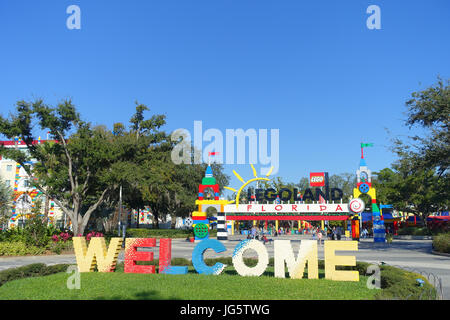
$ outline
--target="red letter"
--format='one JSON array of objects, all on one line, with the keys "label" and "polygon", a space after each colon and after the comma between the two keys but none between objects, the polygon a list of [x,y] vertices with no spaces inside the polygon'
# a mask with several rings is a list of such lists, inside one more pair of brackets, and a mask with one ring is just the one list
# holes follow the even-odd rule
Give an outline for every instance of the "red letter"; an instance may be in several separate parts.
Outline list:
[{"label": "red letter", "polygon": [[162,238],[161,240],[160,238],[159,258],[159,273],[164,273],[164,271],[169,265],[170,267],[171,259],[171,240],[170,238],[164,239],[166,238]]},{"label": "red letter", "polygon": [[292,205],[292,211],[297,211],[297,205]]},{"label": "red letter", "polygon": [[[282,210],[282,205],[277,205],[276,207],[275,205],[275,210],[278,211]],[[279,208],[279,209],[276,208],[280,207]]]},{"label": "red letter", "polygon": [[251,209],[252,205],[247,205],[247,211],[249,211]]},{"label": "red letter", "polygon": [[341,205],[337,205],[336,211],[341,210],[339,211],[343,211],[343,209],[339,206]]},{"label": "red letter", "polygon": [[261,207],[261,212],[265,212],[264,207],[263,209],[263,204]]},{"label": "red letter", "polygon": [[326,210],[327,207],[324,205],[320,205],[320,211],[322,211]]},{"label": "red letter", "polygon": [[136,265],[136,261],[153,261],[153,252],[147,252],[137,251],[138,247],[156,247],[156,238],[126,238],[125,254],[124,271],[126,273],[155,273],[155,265]]}]

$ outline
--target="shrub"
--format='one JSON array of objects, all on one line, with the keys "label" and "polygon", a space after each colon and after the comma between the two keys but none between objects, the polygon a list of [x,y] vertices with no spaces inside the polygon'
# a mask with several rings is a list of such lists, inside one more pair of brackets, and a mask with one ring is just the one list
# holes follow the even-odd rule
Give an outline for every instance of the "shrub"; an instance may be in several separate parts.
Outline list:
[{"label": "shrub", "polygon": [[53,252],[59,255],[64,249],[68,249],[72,247],[72,243],[69,241],[72,237],[69,233],[63,232],[62,232],[58,235],[56,234],[52,236],[52,242],[49,246],[49,249]]},{"label": "shrub", "polygon": [[7,241],[20,242],[24,242],[26,241],[26,237],[25,230],[21,228],[10,228],[10,229],[0,232],[0,241]]},{"label": "shrub", "polygon": [[143,229],[126,229],[126,237],[139,238],[186,238],[192,232],[188,230],[176,229],[147,229],[141,228]]},{"label": "shrub", "polygon": [[[187,238],[188,236],[193,237],[193,233],[192,230],[182,229],[147,229],[144,228],[140,229],[127,229],[126,234],[127,237],[136,238]],[[218,230],[214,229],[209,231],[209,237],[217,237],[217,231]]]},{"label": "shrub", "polygon": [[38,247],[30,245],[27,245],[26,243],[19,241],[14,241],[10,242],[0,242],[0,256],[10,256],[33,255],[37,255],[45,253],[46,249],[45,247]]},{"label": "shrub", "polygon": [[[413,300],[422,299],[437,299],[436,291],[432,285],[421,275],[390,266],[381,266],[381,291],[374,297],[377,299],[415,299]],[[417,286],[417,279],[420,279],[424,281],[423,287]]]},{"label": "shrub", "polygon": [[443,233],[433,237],[433,243],[432,241],[433,249],[436,251],[444,253],[450,253],[450,233]]},{"label": "shrub", "polygon": [[86,236],[86,240],[89,241],[91,241],[89,240],[93,237],[104,237],[104,235],[102,233],[93,231],[93,232],[88,233]]},{"label": "shrub", "polygon": [[66,271],[69,265],[67,264],[62,264],[50,266],[46,266],[45,264],[39,263],[35,263],[37,264],[32,264],[16,268],[7,269],[7,270],[0,271],[0,287],[4,284],[9,281],[30,277],[34,277],[43,276]]},{"label": "shrub", "polygon": [[39,247],[45,247],[49,243],[50,239],[47,232],[47,224],[43,222],[41,218],[36,215],[27,221],[27,225],[24,229],[25,236],[25,240],[26,244]]},{"label": "shrub", "polygon": [[429,229],[425,227],[403,227],[405,228],[400,228],[398,231],[398,235],[411,235],[418,236],[431,235],[431,233]]}]

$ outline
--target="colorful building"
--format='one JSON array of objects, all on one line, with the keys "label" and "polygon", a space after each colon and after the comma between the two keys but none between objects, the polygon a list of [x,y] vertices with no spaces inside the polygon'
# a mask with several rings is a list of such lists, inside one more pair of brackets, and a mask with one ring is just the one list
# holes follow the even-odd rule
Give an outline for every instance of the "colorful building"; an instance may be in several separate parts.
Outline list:
[{"label": "colorful building", "polygon": [[[37,201],[41,201],[41,211],[43,212],[47,200],[44,194],[40,191],[32,187],[32,181],[33,177],[30,177],[22,166],[13,160],[0,156],[0,177],[14,192],[12,212],[8,227],[19,227],[24,225],[29,217]],[[48,205],[48,210],[49,224],[53,224],[63,226],[65,222],[67,227],[69,223],[69,219],[64,217],[63,213],[57,205],[49,198]],[[26,151],[27,147],[25,143],[18,138],[13,141],[0,141],[0,144],[7,148],[16,148],[20,150]],[[39,144],[46,141],[39,139],[32,142],[35,144]],[[27,164],[33,165],[33,160]]]}]

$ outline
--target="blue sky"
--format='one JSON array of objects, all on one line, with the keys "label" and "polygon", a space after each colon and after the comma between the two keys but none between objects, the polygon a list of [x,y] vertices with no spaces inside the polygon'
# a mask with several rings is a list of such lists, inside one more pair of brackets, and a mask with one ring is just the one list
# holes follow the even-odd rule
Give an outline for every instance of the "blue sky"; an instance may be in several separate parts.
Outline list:
[{"label": "blue sky", "polygon": [[[373,142],[376,146],[366,150],[367,165],[374,171],[390,166],[395,157],[388,150],[391,138],[410,133],[404,125],[405,102],[413,91],[421,90],[435,83],[438,75],[447,79],[450,74],[450,16],[450,2],[446,1],[228,1],[220,0],[196,1],[86,1],[16,1],[0,2],[0,106],[2,115],[12,111],[17,100],[40,98],[51,104],[70,96],[85,120],[111,127],[114,122],[127,122],[134,110],[136,100],[149,106],[152,112],[167,114],[166,131],[184,127],[193,133],[194,120],[202,120],[204,129],[217,128],[225,134],[225,129],[280,129],[279,175],[290,181],[296,182],[311,171],[327,171],[331,173],[355,172],[359,163],[360,142]],[[381,30],[370,30],[366,27],[367,7],[373,4],[381,8]],[[66,8],[73,3],[81,8],[81,30],[68,30]],[[252,175],[249,165],[226,165],[227,174],[234,169],[247,179]],[[236,187],[240,183],[233,176],[230,185]]]}]

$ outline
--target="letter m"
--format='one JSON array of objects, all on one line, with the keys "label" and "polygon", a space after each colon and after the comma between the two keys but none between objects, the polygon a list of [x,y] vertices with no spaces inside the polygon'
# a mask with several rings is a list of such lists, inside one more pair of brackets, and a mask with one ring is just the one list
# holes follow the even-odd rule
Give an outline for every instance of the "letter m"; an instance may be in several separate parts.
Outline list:
[{"label": "letter m", "polygon": [[289,272],[289,276],[294,279],[302,279],[306,262],[308,266],[308,279],[318,279],[318,266],[317,245],[317,241],[313,240],[302,240],[300,246],[296,260],[295,258],[292,246],[290,240],[274,240],[274,253],[275,277],[285,278],[285,261]]},{"label": "letter m", "polygon": [[246,139],[248,136],[249,142],[249,149],[248,153],[249,157],[249,163],[253,164],[257,163],[257,135],[255,129],[249,129],[245,131],[245,133],[243,129],[226,129],[226,164],[234,164],[234,139],[236,136],[237,146],[236,144],[237,154],[237,164],[245,164],[246,146]]},{"label": "letter m", "polygon": [[73,243],[79,272],[90,272],[94,271],[96,265],[99,272],[113,272],[116,266],[118,256],[121,249],[122,242],[122,238],[111,238],[110,244],[108,250],[107,250],[104,237],[93,237],[90,242],[89,247],[86,246],[86,241],[84,237],[73,237]]}]

